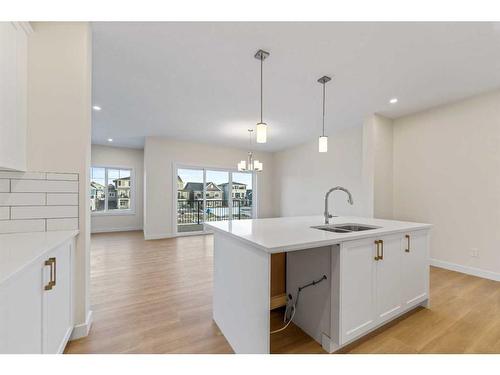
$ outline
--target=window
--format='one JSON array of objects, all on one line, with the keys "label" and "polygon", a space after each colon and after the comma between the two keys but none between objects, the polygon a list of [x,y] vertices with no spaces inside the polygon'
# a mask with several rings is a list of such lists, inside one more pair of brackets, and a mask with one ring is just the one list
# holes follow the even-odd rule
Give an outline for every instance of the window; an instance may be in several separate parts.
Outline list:
[{"label": "window", "polygon": [[133,207],[133,191],[134,183],[131,169],[106,167],[91,167],[90,194],[90,206],[91,212],[108,213],[123,213],[131,211]]},{"label": "window", "polygon": [[190,167],[175,168],[174,184],[177,188],[177,209],[175,213],[178,233],[187,232],[203,231],[203,223],[209,221],[232,220],[249,219],[255,216],[253,193],[254,174],[250,172],[238,172],[226,169],[214,169]]}]

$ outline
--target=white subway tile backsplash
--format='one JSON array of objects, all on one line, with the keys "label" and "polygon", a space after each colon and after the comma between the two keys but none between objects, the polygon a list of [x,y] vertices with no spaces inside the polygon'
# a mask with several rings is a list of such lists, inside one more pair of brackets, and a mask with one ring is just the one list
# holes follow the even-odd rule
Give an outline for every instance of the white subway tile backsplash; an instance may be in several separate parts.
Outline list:
[{"label": "white subway tile backsplash", "polygon": [[66,218],[62,219],[47,219],[47,231],[68,230],[74,230],[78,229],[78,219],[76,218]]},{"label": "white subway tile backsplash", "polygon": [[9,220],[10,216],[9,214],[10,210],[10,207],[0,207],[0,220]]},{"label": "white subway tile backsplash", "polygon": [[15,220],[18,219],[26,219],[49,218],[74,218],[78,217],[78,206],[20,206],[14,207],[14,205],[11,209],[11,219]]},{"label": "white subway tile backsplash", "polygon": [[[77,206],[78,204],[78,194],[68,193],[48,193],[47,196],[47,205],[73,205]],[[1,204],[1,199],[0,201],[0,206]]]},{"label": "white subway tile backsplash", "polygon": [[6,220],[0,221],[0,234],[14,233],[27,232],[42,232],[46,230],[45,219],[40,219],[38,220]]},{"label": "white subway tile backsplash", "polygon": [[24,179],[46,179],[46,173],[44,172],[26,172],[6,171],[0,171],[0,178],[4,178],[11,179],[9,178]]},{"label": "white subway tile backsplash", "polygon": [[0,193],[0,206],[15,206],[32,205],[30,206],[37,205],[45,205],[46,201],[46,193]]},{"label": "white subway tile backsplash", "polygon": [[79,228],[79,175],[75,173],[37,172],[20,172],[0,170],[0,234],[6,233],[33,232],[61,230],[73,230]]},{"label": "white subway tile backsplash", "polygon": [[47,180],[61,180],[74,181],[78,181],[78,174],[66,173],[47,173]]},{"label": "white subway tile backsplash", "polygon": [[77,193],[78,191],[78,181],[65,181],[43,180],[21,180],[11,179],[11,192],[51,192],[70,193],[68,192]]},{"label": "white subway tile backsplash", "polygon": [[0,192],[9,192],[10,190],[10,180],[8,179],[0,179]]}]

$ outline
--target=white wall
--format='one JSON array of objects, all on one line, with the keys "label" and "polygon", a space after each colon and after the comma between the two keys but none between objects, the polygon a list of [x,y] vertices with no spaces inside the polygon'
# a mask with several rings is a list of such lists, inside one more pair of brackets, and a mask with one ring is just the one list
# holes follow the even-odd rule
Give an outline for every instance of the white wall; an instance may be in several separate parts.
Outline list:
[{"label": "white wall", "polygon": [[132,168],[134,177],[134,192],[133,201],[134,209],[132,214],[92,214],[91,221],[91,233],[134,230],[143,230],[143,188],[144,178],[143,173],[144,161],[143,157],[144,153],[142,149],[123,148],[98,145],[92,145],[91,154],[91,162],[92,166],[103,166]]},{"label": "white wall", "polygon": [[374,217],[385,219],[392,219],[394,214],[393,207],[393,121],[380,115],[372,115],[373,120],[372,124],[373,130],[374,166],[373,171],[374,175],[373,179],[374,183],[373,188],[373,199]]},{"label": "white wall", "polygon": [[[491,272],[500,280],[500,105],[500,91],[490,93],[395,120],[394,125],[394,214],[397,219],[427,222],[434,225],[431,235],[431,257],[443,262],[466,267],[469,272],[475,268]],[[478,257],[471,257],[471,251],[474,247],[480,252]]]},{"label": "white wall", "polygon": [[[172,194],[176,194],[176,186],[172,186],[173,176],[173,167],[174,163],[189,165],[235,169],[237,164],[241,160],[246,160],[247,150],[234,149],[213,145],[176,141],[162,137],[147,137],[145,142],[144,155],[144,174],[145,178],[144,193],[144,233],[146,239],[166,237],[173,235],[173,219]],[[259,217],[271,217],[275,215],[272,190],[276,188],[273,182],[273,159],[272,154],[264,152],[257,152],[254,157],[264,163],[264,171],[257,174],[257,211]]]},{"label": "white wall", "polygon": [[347,203],[347,196],[342,192],[335,192],[330,197],[330,211],[337,215],[356,215],[365,216],[370,215],[368,198],[363,183],[363,128],[359,127],[343,130],[329,135],[328,153],[319,153],[317,140],[281,151],[274,154],[274,169],[275,175],[274,184],[275,200],[278,204],[276,211],[280,216],[322,215],[324,211],[324,197],[329,188],[339,185],[348,188],[353,195],[354,203],[353,207]]},{"label": "white wall", "polygon": [[[74,173],[79,173],[80,181],[89,181],[91,122],[91,26],[87,23],[42,22],[32,24],[34,31],[28,38],[28,116],[27,139],[27,166],[29,171],[48,171]],[[76,325],[85,323],[89,310],[89,301],[88,297],[90,226],[88,187],[87,183],[79,183],[79,234],[76,247],[76,278],[75,321]]]}]

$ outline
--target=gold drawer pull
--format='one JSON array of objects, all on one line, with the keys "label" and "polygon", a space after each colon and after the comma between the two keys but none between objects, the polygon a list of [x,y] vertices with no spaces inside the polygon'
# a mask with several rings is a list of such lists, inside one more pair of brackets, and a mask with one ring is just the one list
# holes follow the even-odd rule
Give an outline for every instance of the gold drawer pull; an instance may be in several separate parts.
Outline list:
[{"label": "gold drawer pull", "polygon": [[383,260],[384,256],[384,244],[383,240],[379,240],[379,242],[381,246],[381,255],[379,257],[380,260]]},{"label": "gold drawer pull", "polygon": [[52,257],[47,260],[44,263],[45,266],[50,266],[50,279],[47,285],[44,286],[44,290],[49,291],[47,290],[52,290],[53,288],[56,284],[56,257]]},{"label": "gold drawer pull", "polygon": [[406,247],[405,252],[409,253],[410,251],[410,235],[405,235],[405,237],[407,240],[407,249]]},{"label": "gold drawer pull", "polygon": [[375,261],[379,261],[377,260],[381,259],[379,253],[379,246],[380,242],[379,240],[375,240],[375,242],[374,242],[376,246],[376,256],[374,258]]}]

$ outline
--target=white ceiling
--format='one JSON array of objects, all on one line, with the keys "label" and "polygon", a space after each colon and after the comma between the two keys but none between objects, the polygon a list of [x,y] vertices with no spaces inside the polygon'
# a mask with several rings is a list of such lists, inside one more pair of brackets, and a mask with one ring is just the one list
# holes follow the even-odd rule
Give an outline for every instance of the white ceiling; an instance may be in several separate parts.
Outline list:
[{"label": "white ceiling", "polygon": [[[93,24],[93,104],[101,106],[103,111],[93,113],[93,143],[107,144],[106,138],[114,138],[113,145],[142,147],[145,136],[166,136],[178,139],[248,148],[247,128],[253,127],[259,118],[259,61],[252,56],[260,47],[272,53],[264,63],[264,120],[269,126],[268,143],[254,148],[271,151],[282,149],[318,137],[321,127],[321,86],[316,80],[324,74],[335,77],[327,86],[327,111],[326,132],[331,134],[335,129],[361,125],[364,116],[376,112],[393,118],[500,87],[500,28],[494,23],[173,23],[97,23]],[[387,102],[393,96],[400,101],[393,106]]]}]

